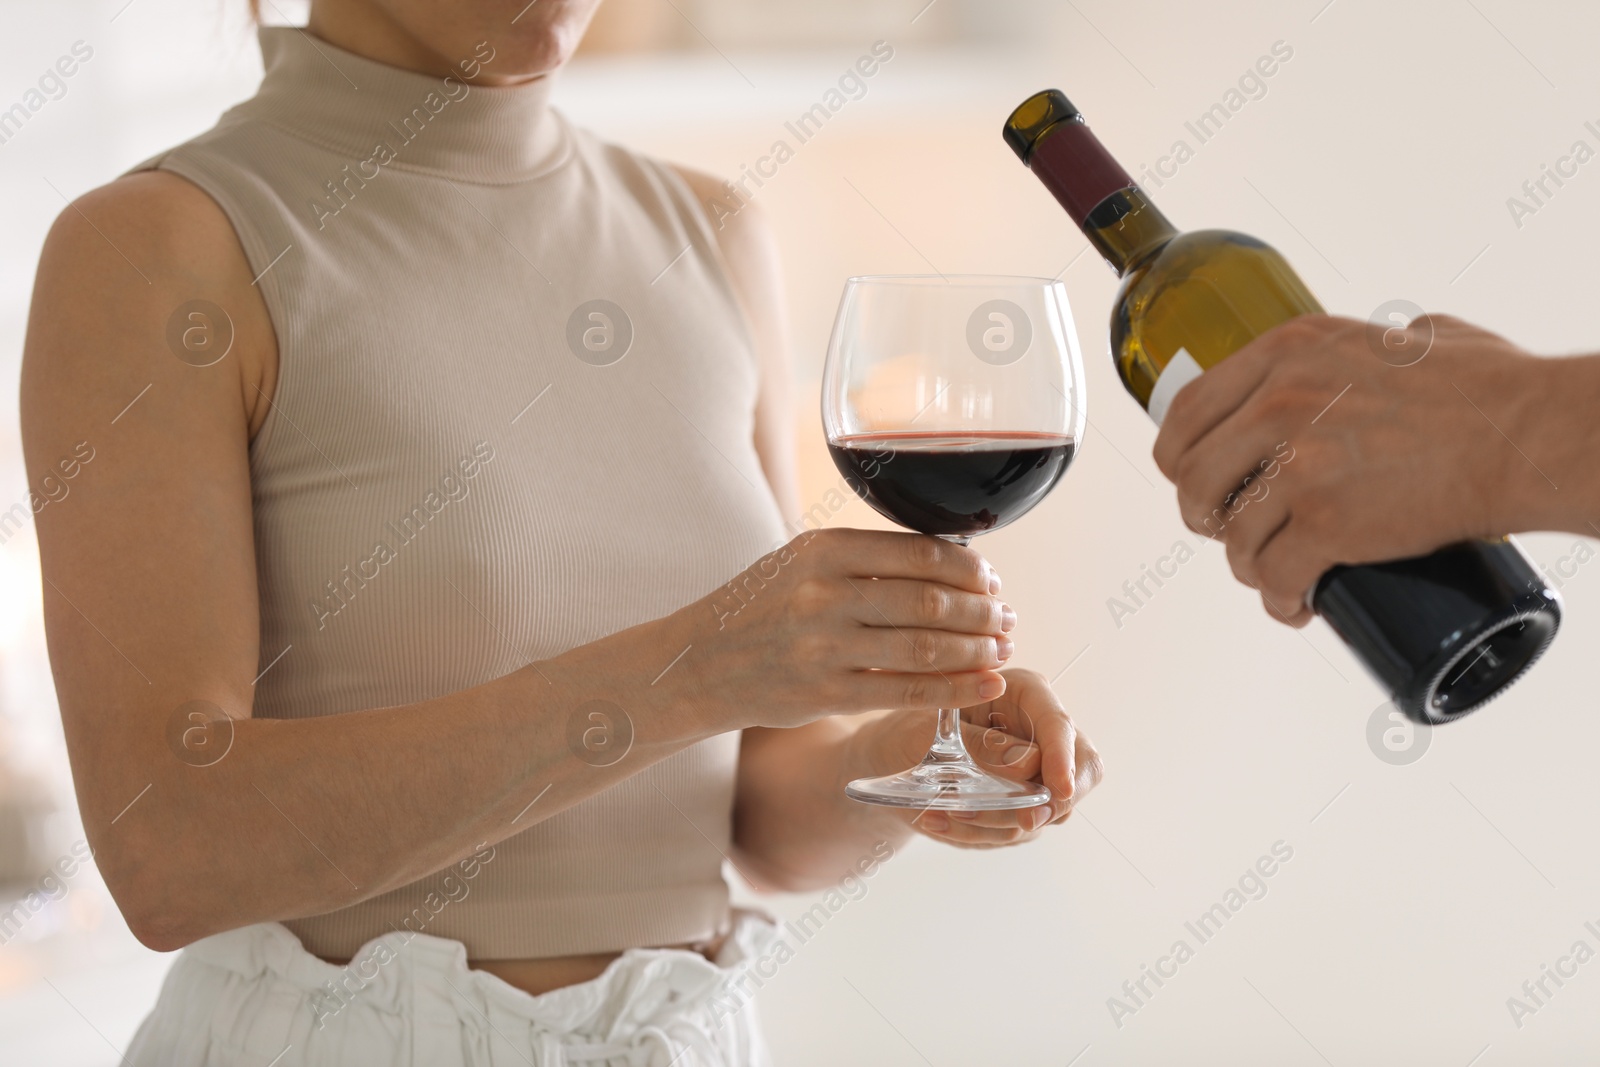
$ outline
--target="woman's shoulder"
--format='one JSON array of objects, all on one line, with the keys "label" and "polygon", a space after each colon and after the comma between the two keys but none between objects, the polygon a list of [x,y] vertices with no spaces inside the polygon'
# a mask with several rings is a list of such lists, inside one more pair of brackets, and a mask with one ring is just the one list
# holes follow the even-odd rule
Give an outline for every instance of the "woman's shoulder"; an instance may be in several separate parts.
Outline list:
[{"label": "woman's shoulder", "polygon": [[692,195],[700,212],[711,229],[725,256],[731,261],[747,262],[753,259],[765,259],[767,250],[774,244],[771,224],[765,212],[752,200],[742,200],[729,193],[729,182],[706,172],[680,164],[664,163],[665,167],[678,177]]},{"label": "woman's shoulder", "polygon": [[69,276],[117,265],[116,274],[140,288],[161,289],[164,281],[181,278],[191,284],[203,284],[216,279],[250,275],[248,262],[228,215],[212,196],[192,181],[169,171],[152,169],[131,171],[70,201],[53,223],[41,252],[40,274],[63,273]]},{"label": "woman's shoulder", "polygon": [[68,377],[119,375],[148,357],[152,350],[172,347],[171,319],[197,300],[224,310],[237,364],[248,382],[258,382],[272,344],[272,329],[245,255],[227,215],[207,193],[182,177],[161,170],[133,171],[70,201],[53,223],[42,249],[37,272],[25,365],[38,377],[42,363],[59,364]]},{"label": "woman's shoulder", "polygon": [[119,246],[127,245],[142,253],[154,268],[177,261],[193,262],[200,268],[227,260],[231,254],[242,255],[227,216],[211,196],[194,183],[175,173],[154,168],[133,170],[76,198],[59,214],[45,246],[87,243],[94,247],[111,242],[110,234],[101,232],[108,225],[116,230]]}]

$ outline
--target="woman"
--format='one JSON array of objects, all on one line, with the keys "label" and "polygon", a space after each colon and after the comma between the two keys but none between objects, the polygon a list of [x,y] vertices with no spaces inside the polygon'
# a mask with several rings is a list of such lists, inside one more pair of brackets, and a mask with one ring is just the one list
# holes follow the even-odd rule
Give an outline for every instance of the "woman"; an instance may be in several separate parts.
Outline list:
[{"label": "woman", "polygon": [[[308,29],[264,29],[262,90],[205,134],[77,201],[54,226],[41,259],[22,378],[28,468],[78,483],[38,513],[51,656],[83,817],[100,868],[134,934],[155,950],[185,948],[127,1058],[134,1064],[765,1063],[751,1011],[727,1011],[723,990],[776,936],[765,919],[730,912],[722,859],[766,889],[816,889],[883,857],[914,831],[963,847],[1015,844],[1056,820],[1099,778],[1099,761],[1036,674],[1002,671],[1015,621],[990,567],[972,551],[914,535],[838,530],[784,536],[800,527],[774,250],[754,210],[713,231],[700,207],[716,183],[599,142],[546,108],[550,74],[569,58],[598,1],[315,0]],[[939,705],[967,707],[972,743],[1005,773],[1051,786],[1048,809],[968,818],[869,809],[842,797],[846,779],[900,769],[920,756]]]}]

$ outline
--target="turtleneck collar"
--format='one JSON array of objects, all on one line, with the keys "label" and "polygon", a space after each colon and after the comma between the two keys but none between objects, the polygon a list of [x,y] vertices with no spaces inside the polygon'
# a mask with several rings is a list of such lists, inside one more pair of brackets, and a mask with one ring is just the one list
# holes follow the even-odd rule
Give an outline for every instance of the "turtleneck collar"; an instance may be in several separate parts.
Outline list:
[{"label": "turtleneck collar", "polygon": [[352,161],[366,160],[385,147],[393,158],[385,165],[472,182],[495,184],[524,180],[551,171],[567,157],[569,146],[564,123],[548,109],[551,76],[507,88],[479,86],[469,76],[494,69],[493,44],[480,45],[476,54],[461,57],[460,76],[444,78],[393,67],[350,53],[294,27],[262,27],[258,33],[266,71],[257,95],[239,109],[252,118],[267,121],[309,141],[350,156]]}]

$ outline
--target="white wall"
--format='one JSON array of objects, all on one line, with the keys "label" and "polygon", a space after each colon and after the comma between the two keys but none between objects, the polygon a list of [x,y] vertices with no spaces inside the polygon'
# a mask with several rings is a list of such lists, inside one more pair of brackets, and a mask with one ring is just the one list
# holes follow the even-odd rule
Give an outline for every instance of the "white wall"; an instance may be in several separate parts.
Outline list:
[{"label": "white wall", "polygon": [[[1203,4],[1077,0],[1070,4],[968,6],[958,22],[1039,28],[1008,46],[904,43],[874,83],[760,192],[786,244],[808,491],[815,498],[833,478],[815,424],[816,376],[841,280],[849,273],[940,271],[1065,275],[1088,360],[1093,430],[1070,477],[1033,516],[983,543],[1020,615],[1019,662],[1060,678],[1057,687],[1106,754],[1111,776],[1076,818],[1031,848],[978,855],[918,843],[877,875],[769,983],[761,1005],[782,1064],[1400,1064],[1483,1065],[1570,1062],[1599,1050],[1600,962],[1588,964],[1518,1029],[1505,1002],[1581,939],[1600,952],[1600,867],[1592,651],[1600,640],[1600,565],[1567,580],[1568,623],[1545,662],[1496,705],[1435,735],[1423,760],[1391,767],[1369,751],[1365,730],[1381,696],[1324,627],[1297,633],[1272,625],[1209,547],[1119,629],[1105,601],[1186,534],[1148,453],[1154,430],[1117,382],[1104,352],[1112,279],[998,138],[1010,106],[1048,84],[1064,88],[1130,168],[1153,161],[1276,40],[1291,45],[1294,58],[1155,196],[1180,226],[1235,226],[1279,246],[1332,310],[1362,317],[1391,297],[1467,316],[1547,354],[1595,347],[1592,247],[1600,220],[1600,162],[1590,163],[1538,214],[1514,226],[1505,200],[1580,137],[1600,149],[1592,47],[1600,18],[1589,4],[1438,0],[1224,0]],[[201,126],[250,85],[256,61],[190,3],[139,0],[110,25],[117,4],[10,11],[0,45],[0,107],[79,37],[94,43],[97,57],[0,155],[0,358],[11,389],[33,256],[59,201],[44,178],[71,196]],[[734,49],[720,56],[589,60],[567,75],[557,101],[579,119],[638,147],[726,174],[755,159],[870,40],[800,51]],[[20,536],[0,549],[8,596],[2,676],[7,708],[42,761],[60,757],[39,643],[32,541]],[[36,979],[49,962],[20,967],[0,948],[0,1019],[47,1019],[53,1051],[111,1064],[109,1050]],[[103,980],[80,953],[60,981],[80,1011],[119,1043],[153,989]],[[1294,852],[1252,903],[1204,946],[1184,929],[1279,840]],[[1105,1002],[1181,937],[1198,951],[1119,1029]],[[8,400],[0,446],[5,499],[24,492]],[[1570,554],[1571,537],[1533,536],[1525,543],[1546,564]],[[131,975],[160,971],[106,932]],[[791,916],[811,900],[768,902]]]}]

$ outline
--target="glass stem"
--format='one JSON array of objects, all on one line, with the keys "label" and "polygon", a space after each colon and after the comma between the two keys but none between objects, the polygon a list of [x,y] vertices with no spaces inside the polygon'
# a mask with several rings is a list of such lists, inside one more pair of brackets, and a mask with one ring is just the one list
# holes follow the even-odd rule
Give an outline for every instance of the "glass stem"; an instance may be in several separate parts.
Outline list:
[{"label": "glass stem", "polygon": [[967,761],[969,757],[960,733],[960,709],[940,709],[938,713],[938,723],[936,739],[930,749],[929,760],[938,762]]},{"label": "glass stem", "polygon": [[[960,730],[961,719],[959,709],[940,708],[938,712],[937,733],[928,755],[928,762],[970,762],[970,757],[964,745]],[[971,537],[963,535],[939,535],[942,539],[964,546],[970,545]]]}]

